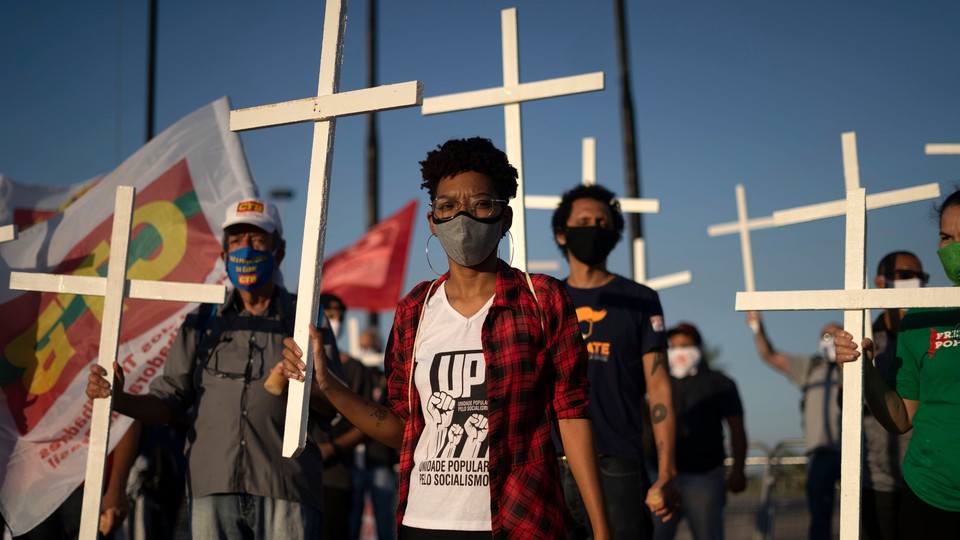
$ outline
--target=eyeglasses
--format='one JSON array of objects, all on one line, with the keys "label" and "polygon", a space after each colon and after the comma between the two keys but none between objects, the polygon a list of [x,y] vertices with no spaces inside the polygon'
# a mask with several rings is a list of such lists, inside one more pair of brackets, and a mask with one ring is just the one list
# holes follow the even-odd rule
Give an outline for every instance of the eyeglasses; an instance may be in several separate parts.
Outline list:
[{"label": "eyeglasses", "polygon": [[489,197],[470,198],[466,203],[456,199],[439,198],[434,200],[431,204],[434,218],[438,220],[447,220],[451,219],[464,210],[479,219],[496,218],[502,211],[502,205],[507,203],[507,200],[489,198]]},{"label": "eyeglasses", "polygon": [[891,276],[885,276],[889,279],[905,280],[910,279],[919,279],[922,285],[926,285],[929,280],[929,274],[922,272],[905,269],[894,269]]}]

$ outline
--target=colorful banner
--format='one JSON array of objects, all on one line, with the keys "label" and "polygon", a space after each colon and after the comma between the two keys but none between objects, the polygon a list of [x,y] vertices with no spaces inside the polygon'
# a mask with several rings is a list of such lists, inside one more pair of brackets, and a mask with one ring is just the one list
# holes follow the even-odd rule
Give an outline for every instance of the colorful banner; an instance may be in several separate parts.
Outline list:
[{"label": "colorful banner", "polygon": [[[105,276],[109,262],[109,243],[116,185],[133,185],[137,190],[127,269],[129,279],[208,283],[225,283],[219,232],[227,205],[256,194],[238,136],[228,131],[229,103],[225,97],[176,122],[104,178],[76,185],[32,190],[47,195],[30,200],[28,188],[12,182],[15,197],[0,198],[0,218],[36,224],[22,231],[17,240],[0,245],[0,283],[9,283],[10,271]],[[21,292],[0,285],[0,312],[5,322],[0,327],[0,461],[0,508],[14,536],[29,531],[60,505],[83,480],[92,406],[84,393],[89,365],[97,361],[103,298],[63,294]],[[127,392],[146,393],[148,384],[162,370],[167,350],[183,318],[195,305],[129,299],[125,301],[118,359],[126,372]],[[111,450],[127,430],[131,419],[114,414],[111,432]]]},{"label": "colorful banner", "polygon": [[414,199],[397,212],[374,226],[353,245],[329,257],[324,263],[321,282],[321,291],[341,297],[350,309],[373,311],[394,310],[400,298],[417,204]]}]

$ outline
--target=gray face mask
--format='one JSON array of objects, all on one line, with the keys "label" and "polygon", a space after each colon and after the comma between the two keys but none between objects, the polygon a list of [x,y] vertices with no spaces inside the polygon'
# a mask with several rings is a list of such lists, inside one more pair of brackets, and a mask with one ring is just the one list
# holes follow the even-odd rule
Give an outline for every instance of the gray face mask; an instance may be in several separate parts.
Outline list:
[{"label": "gray face mask", "polygon": [[459,265],[467,267],[474,266],[484,261],[496,248],[502,235],[501,228],[502,215],[494,221],[485,220],[481,221],[467,213],[463,212],[448,220],[442,221],[433,220],[436,235],[448,256]]}]

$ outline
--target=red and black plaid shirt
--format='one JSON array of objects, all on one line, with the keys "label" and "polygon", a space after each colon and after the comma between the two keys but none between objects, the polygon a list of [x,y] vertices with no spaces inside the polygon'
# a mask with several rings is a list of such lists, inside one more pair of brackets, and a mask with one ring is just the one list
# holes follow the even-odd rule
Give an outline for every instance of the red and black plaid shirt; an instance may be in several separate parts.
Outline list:
[{"label": "red and black plaid shirt", "polygon": [[[494,538],[565,538],[568,515],[564,501],[557,460],[550,433],[552,419],[586,418],[588,401],[587,355],[573,305],[561,282],[551,277],[537,274],[531,275],[537,297],[533,296],[523,273],[500,260],[497,273],[495,297],[481,331],[486,370],[490,451],[488,468],[490,479],[492,530]],[[386,353],[388,376],[388,401],[392,411],[406,421],[400,457],[398,524],[402,521],[407,502],[414,451],[425,424],[417,390],[408,384],[413,364],[412,353],[418,323],[430,282],[418,284],[399,304]]]}]

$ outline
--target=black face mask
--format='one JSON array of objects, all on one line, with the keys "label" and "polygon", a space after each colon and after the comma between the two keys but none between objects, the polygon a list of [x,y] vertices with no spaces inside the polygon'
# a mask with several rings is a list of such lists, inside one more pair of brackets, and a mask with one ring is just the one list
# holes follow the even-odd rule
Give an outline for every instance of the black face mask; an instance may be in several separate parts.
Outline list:
[{"label": "black face mask", "polygon": [[569,251],[576,259],[585,264],[592,266],[604,262],[619,240],[620,236],[618,232],[597,226],[586,226],[584,227],[569,227],[565,229],[566,246]]}]

